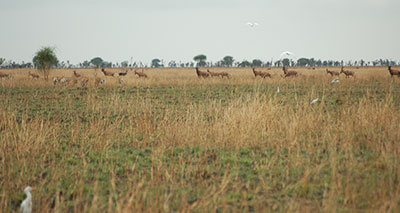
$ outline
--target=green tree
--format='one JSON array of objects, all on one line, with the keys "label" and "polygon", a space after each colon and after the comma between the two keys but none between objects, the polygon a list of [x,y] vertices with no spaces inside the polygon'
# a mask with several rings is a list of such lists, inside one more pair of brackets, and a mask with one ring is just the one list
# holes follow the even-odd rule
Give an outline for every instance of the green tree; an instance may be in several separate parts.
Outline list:
[{"label": "green tree", "polygon": [[121,66],[124,68],[128,67],[129,63],[128,61],[123,61],[122,63],[121,61]]},{"label": "green tree", "polygon": [[207,55],[201,54],[199,55],[198,55],[193,58],[195,62],[196,61],[197,62],[197,66],[203,67],[207,64],[206,61],[207,57],[205,56]]},{"label": "green tree", "polygon": [[290,64],[290,60],[286,58],[281,61],[281,62],[283,66],[289,66]]},{"label": "green tree", "polygon": [[98,68],[102,65],[103,61],[103,59],[99,57],[96,57],[90,60],[90,62],[91,64],[95,65],[96,68]]},{"label": "green tree", "polygon": [[252,62],[252,66],[255,67],[261,67],[263,63],[262,61],[258,59],[254,59]]},{"label": "green tree", "polygon": [[54,48],[50,47],[43,47],[37,51],[33,59],[33,63],[38,70],[43,73],[45,80],[48,80],[48,78],[51,68],[57,65],[58,64],[58,60],[56,55],[55,52]]},{"label": "green tree", "polygon": [[5,58],[0,58],[0,65],[1,65],[7,60]]},{"label": "green tree", "polygon": [[310,60],[306,58],[299,58],[297,61],[297,65],[299,66],[303,66],[310,65]]},{"label": "green tree", "polygon": [[160,59],[156,58],[154,59],[153,59],[151,63],[151,67],[157,67],[155,68],[160,67],[160,61],[161,63]]},{"label": "green tree", "polygon": [[238,64],[239,67],[251,67],[252,65],[252,63],[248,62],[250,61],[245,60]]},{"label": "green tree", "polygon": [[232,56],[225,56],[222,61],[224,66],[226,66],[231,67],[233,64],[234,60]]}]

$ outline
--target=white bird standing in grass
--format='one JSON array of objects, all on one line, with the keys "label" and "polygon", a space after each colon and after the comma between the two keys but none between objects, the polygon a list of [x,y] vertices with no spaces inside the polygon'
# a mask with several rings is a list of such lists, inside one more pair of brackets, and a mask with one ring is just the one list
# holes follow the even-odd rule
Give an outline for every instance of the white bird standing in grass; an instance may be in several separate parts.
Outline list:
[{"label": "white bird standing in grass", "polygon": [[317,98],[311,101],[313,102],[309,103],[312,104],[316,103],[319,99]]},{"label": "white bird standing in grass", "polygon": [[32,211],[32,196],[31,194],[32,188],[29,186],[25,188],[24,191],[27,196],[26,198],[21,204],[20,212],[23,213],[31,213]]},{"label": "white bird standing in grass", "polygon": [[277,93],[280,93],[280,90],[278,86],[277,89]]},{"label": "white bird standing in grass", "polygon": [[333,83],[339,83],[339,79],[334,79],[330,82]]}]

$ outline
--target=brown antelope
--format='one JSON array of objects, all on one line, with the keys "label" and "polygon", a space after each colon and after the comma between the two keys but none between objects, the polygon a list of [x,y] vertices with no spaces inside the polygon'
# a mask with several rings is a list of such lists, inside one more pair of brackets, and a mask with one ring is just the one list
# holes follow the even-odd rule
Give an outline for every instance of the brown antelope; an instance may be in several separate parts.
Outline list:
[{"label": "brown antelope", "polygon": [[78,79],[82,77],[82,75],[78,73],[74,70],[73,73],[76,78],[78,78]]},{"label": "brown antelope", "polygon": [[230,74],[226,72],[222,72],[218,73],[219,76],[223,78],[225,77],[230,78]]},{"label": "brown antelope", "polygon": [[400,79],[400,71],[399,70],[395,70],[391,69],[391,66],[388,66],[389,74],[390,72],[391,77],[393,77],[393,75],[397,75]]},{"label": "brown antelope", "polygon": [[284,65],[283,70],[285,79],[287,77],[288,77],[292,76],[297,77],[298,73],[295,71],[288,71],[286,67]]},{"label": "brown antelope", "polygon": [[101,69],[101,73],[102,71],[104,75],[107,76],[111,76],[115,75],[111,72],[107,71],[103,68]]},{"label": "brown antelope", "polygon": [[341,67],[341,72],[339,73],[344,73],[346,75],[346,79],[347,78],[351,76],[354,77],[355,76],[354,73],[355,72],[349,71],[344,70],[344,67]]},{"label": "brown antelope", "polygon": [[86,77],[81,77],[79,80],[82,87],[86,87],[89,81],[90,80]]},{"label": "brown antelope", "polygon": [[142,68],[142,72],[138,72],[135,70],[134,73],[136,76],[137,74],[139,78],[144,77],[142,78],[147,78],[148,76],[144,73],[143,72],[144,71]]},{"label": "brown antelope", "polygon": [[59,84],[60,82],[64,77],[65,76],[58,77],[60,76],[57,76],[53,78],[53,85],[56,86],[58,82]]},{"label": "brown antelope", "polygon": [[209,73],[200,71],[197,66],[196,68],[196,73],[199,78],[202,77],[204,78],[209,77]]},{"label": "brown antelope", "polygon": [[40,77],[38,74],[32,73],[29,71],[28,73],[30,77],[32,77],[34,79],[39,79]]},{"label": "brown antelope", "polygon": [[101,84],[106,84],[107,80],[106,78],[103,79],[99,77],[96,77],[95,80],[95,86],[99,86]]},{"label": "brown antelope", "polygon": [[329,68],[326,68],[327,75],[328,74],[330,74],[332,76],[339,76],[340,74],[340,73],[336,71],[331,71],[327,69]]},{"label": "brown antelope", "polygon": [[9,79],[10,78],[10,74],[8,74],[0,72],[0,76],[1,80],[2,78],[6,78]]},{"label": "brown antelope", "polygon": [[267,72],[261,72],[260,76],[264,78],[266,78],[267,77],[272,78],[271,74]]},{"label": "brown antelope", "polygon": [[211,77],[218,77],[219,75],[219,73],[211,72],[207,69],[207,71]]},{"label": "brown antelope", "polygon": [[76,85],[78,83],[78,79],[76,78],[72,78],[70,77],[68,78],[65,77],[61,79],[60,82],[62,85],[67,85],[71,83],[74,85]]},{"label": "brown antelope", "polygon": [[253,69],[253,73],[255,77],[260,76],[261,76],[261,71],[256,71],[255,68],[251,68]]},{"label": "brown antelope", "polygon": [[126,69],[125,72],[121,72],[117,74],[120,76],[126,76],[128,72],[128,69]]}]

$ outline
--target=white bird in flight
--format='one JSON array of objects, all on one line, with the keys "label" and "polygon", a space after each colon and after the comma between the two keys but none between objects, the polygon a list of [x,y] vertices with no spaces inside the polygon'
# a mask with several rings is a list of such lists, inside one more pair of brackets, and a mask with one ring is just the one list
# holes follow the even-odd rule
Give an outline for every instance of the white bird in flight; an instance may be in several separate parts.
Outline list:
[{"label": "white bird in flight", "polygon": [[29,186],[25,188],[24,191],[27,197],[26,198],[21,204],[21,213],[31,213],[32,211],[32,197],[31,192],[33,189]]},{"label": "white bird in flight", "polygon": [[316,103],[319,99],[317,98],[311,101],[313,102],[309,103],[312,104]]},{"label": "white bird in flight", "polygon": [[333,83],[339,83],[339,79],[334,79],[330,82]]},{"label": "white bird in flight", "polygon": [[245,24],[249,26],[251,27],[254,27],[260,25],[256,22],[253,23],[249,22]]}]

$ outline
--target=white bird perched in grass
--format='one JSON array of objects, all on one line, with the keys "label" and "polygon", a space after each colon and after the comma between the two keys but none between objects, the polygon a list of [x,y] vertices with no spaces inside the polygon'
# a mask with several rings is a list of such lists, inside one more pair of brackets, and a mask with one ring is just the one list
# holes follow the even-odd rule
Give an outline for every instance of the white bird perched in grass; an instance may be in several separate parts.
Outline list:
[{"label": "white bird perched in grass", "polygon": [[255,23],[248,22],[245,24],[251,27],[254,27],[259,25],[259,24],[255,22]]},{"label": "white bird perched in grass", "polygon": [[27,186],[24,190],[25,193],[27,197],[26,198],[21,204],[20,208],[20,212],[23,213],[31,213],[32,211],[32,197],[31,192],[33,189],[29,186]]},{"label": "white bird perched in grass", "polygon": [[280,90],[278,86],[277,89],[277,93],[280,93]]},{"label": "white bird perched in grass", "polygon": [[330,82],[333,83],[339,83],[339,79],[334,79]]},{"label": "white bird perched in grass", "polygon": [[309,103],[312,104],[316,103],[319,99],[317,98],[311,101],[313,102]]}]

